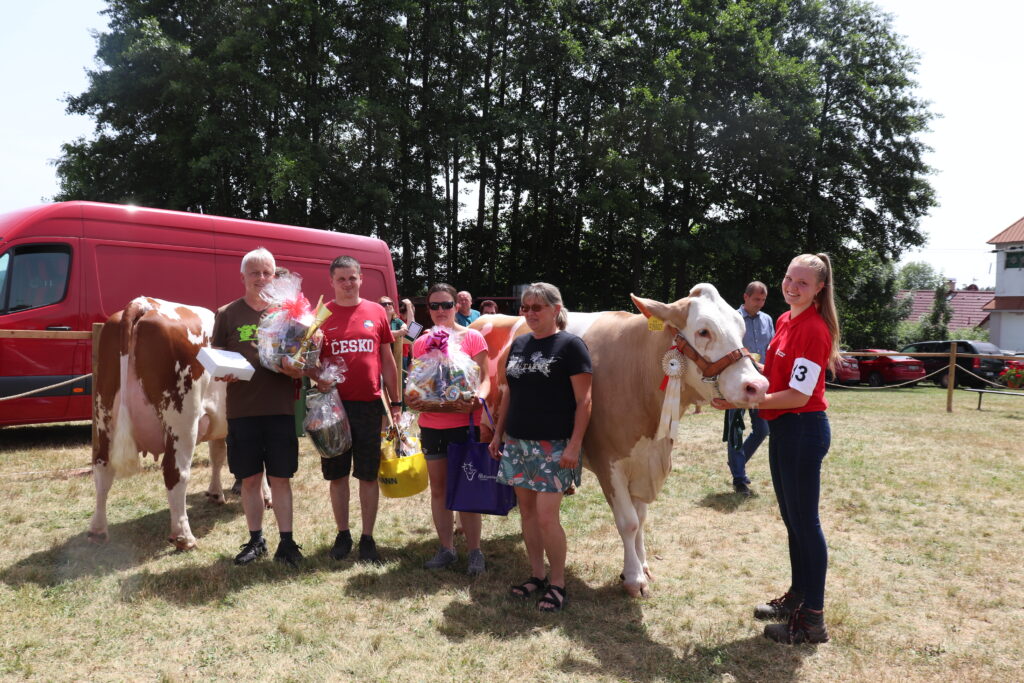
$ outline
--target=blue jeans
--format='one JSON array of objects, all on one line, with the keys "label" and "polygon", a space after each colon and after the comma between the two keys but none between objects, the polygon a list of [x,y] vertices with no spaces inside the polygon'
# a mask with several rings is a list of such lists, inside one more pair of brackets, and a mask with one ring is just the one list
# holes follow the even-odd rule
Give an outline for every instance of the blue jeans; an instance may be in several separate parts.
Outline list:
[{"label": "blue jeans", "polygon": [[802,594],[807,609],[823,610],[825,583],[828,559],[826,542],[818,515],[821,464],[830,447],[831,435],[829,422],[825,412],[786,413],[770,421],[769,463],[774,487],[781,515],[787,529],[792,581],[789,592]]},{"label": "blue jeans", "polygon": [[739,450],[728,447],[728,463],[734,483],[750,484],[745,468],[746,464],[769,433],[769,427],[768,422],[759,416],[759,411],[751,408],[749,412],[751,423],[751,433],[745,440]]}]

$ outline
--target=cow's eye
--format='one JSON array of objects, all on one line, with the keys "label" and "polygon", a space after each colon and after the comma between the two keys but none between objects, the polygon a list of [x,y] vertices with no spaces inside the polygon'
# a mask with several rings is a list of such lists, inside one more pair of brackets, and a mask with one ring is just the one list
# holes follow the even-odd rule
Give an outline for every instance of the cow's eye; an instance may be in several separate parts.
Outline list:
[{"label": "cow's eye", "polygon": [[698,331],[698,336],[702,338],[710,338],[711,334],[709,330],[705,328]]}]

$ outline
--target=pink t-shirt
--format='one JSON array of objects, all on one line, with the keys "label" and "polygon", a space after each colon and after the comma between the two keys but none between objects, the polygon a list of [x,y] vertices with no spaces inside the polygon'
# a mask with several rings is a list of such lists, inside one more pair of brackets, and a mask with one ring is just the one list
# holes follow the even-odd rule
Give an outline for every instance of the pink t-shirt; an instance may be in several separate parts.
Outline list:
[{"label": "pink t-shirt", "polygon": [[[445,429],[463,427],[469,424],[470,414],[455,413],[424,412],[420,414],[419,421],[420,426],[436,429]],[[483,336],[476,330],[468,329],[457,334],[461,349],[472,359],[482,351],[486,352],[488,346]],[[429,331],[420,335],[416,340],[413,346],[413,358],[417,358],[425,354]],[[477,409],[472,415],[474,425],[480,426],[482,417],[482,409]]]}]

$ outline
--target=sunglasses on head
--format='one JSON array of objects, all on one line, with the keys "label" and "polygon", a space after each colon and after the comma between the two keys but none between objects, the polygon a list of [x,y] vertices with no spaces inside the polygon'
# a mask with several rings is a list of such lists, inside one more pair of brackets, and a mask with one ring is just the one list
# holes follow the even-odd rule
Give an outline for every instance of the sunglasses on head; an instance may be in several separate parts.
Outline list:
[{"label": "sunglasses on head", "polygon": [[445,301],[441,302],[432,302],[428,303],[429,310],[436,311],[440,309],[449,310],[455,307],[455,301]]},{"label": "sunglasses on head", "polygon": [[538,304],[526,305],[524,304],[520,306],[520,310],[522,313],[531,312],[537,313],[549,306],[546,304]]}]

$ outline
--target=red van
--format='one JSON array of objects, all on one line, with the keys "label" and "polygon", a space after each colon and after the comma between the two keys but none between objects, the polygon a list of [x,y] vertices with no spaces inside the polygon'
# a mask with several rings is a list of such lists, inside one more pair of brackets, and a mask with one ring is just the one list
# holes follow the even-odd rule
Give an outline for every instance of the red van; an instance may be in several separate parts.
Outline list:
[{"label": "red van", "polygon": [[[274,254],[278,265],[303,275],[303,292],[314,305],[321,293],[326,301],[334,298],[327,266],[338,254],[354,256],[363,266],[362,297],[375,301],[381,295],[398,296],[391,251],[383,241],[369,237],[253,221],[128,206],[75,201],[33,207],[0,215],[0,329],[90,331],[93,322],[102,322],[140,294],[215,309],[245,294],[239,274],[242,255],[263,245]],[[91,342],[86,340],[0,338],[0,397],[18,394],[91,372]],[[91,382],[87,379],[23,399],[0,401],[0,426],[86,419],[91,417]]]}]

